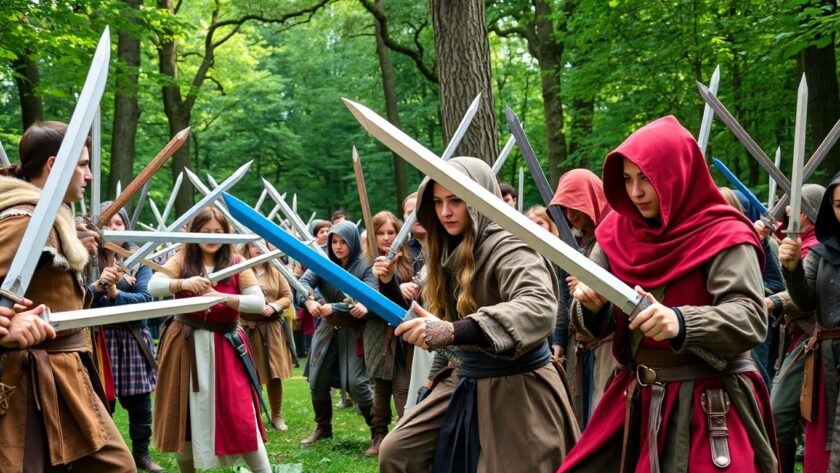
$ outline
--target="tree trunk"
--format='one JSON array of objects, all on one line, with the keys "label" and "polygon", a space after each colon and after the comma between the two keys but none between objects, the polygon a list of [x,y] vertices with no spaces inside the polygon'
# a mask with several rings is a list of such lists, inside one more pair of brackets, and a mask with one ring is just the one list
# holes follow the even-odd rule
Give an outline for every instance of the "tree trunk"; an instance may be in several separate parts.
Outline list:
[{"label": "tree trunk", "polygon": [[564,43],[556,39],[556,32],[552,17],[551,6],[547,0],[535,0],[535,20],[534,28],[539,56],[539,65],[540,69],[544,116],[546,131],[549,174],[549,182],[553,187],[558,182],[567,157],[566,138],[564,131],[564,115],[561,94],[561,71]]},{"label": "tree trunk", "polygon": [[[140,50],[140,39],[134,36],[128,30],[120,30],[118,36],[118,60],[121,64],[116,69],[116,88],[111,148],[110,172],[107,196],[115,195],[117,181],[127,183],[131,181],[133,174],[133,166],[136,152],[135,147],[137,125],[139,117],[138,97],[137,99],[139,68],[141,59]],[[126,0],[122,16],[134,25],[139,25],[139,9],[143,0]]]},{"label": "tree trunk", "polygon": [[[831,40],[826,46],[819,48],[812,46],[806,48],[803,52],[803,65],[807,80],[809,92],[808,109],[808,124],[806,161],[828,133],[840,116],[840,92],[838,92],[837,65],[835,50],[835,39],[833,34]],[[818,182],[825,184],[829,181],[836,170],[840,169],[840,147],[835,145],[818,169],[822,173]],[[829,4],[836,6],[836,2],[822,2]]]},{"label": "tree trunk", "polygon": [[448,141],[454,133],[470,103],[479,92],[483,94],[480,108],[457,150],[456,155],[467,155],[476,157],[492,163],[500,152],[496,123],[495,104],[492,85],[489,42],[485,22],[485,8],[483,0],[432,0],[431,6],[433,23],[435,31],[435,43],[440,90],[441,112],[444,138]]},{"label": "tree trunk", "polygon": [[43,104],[40,96],[36,95],[35,90],[39,83],[40,77],[38,63],[31,58],[31,51],[26,50],[12,62],[12,66],[15,73],[14,79],[17,86],[20,103],[23,131],[24,131],[35,122],[43,119]]},{"label": "tree trunk", "polygon": [[[178,81],[177,50],[174,35],[171,30],[165,30],[158,46],[159,64],[159,72],[170,80],[162,88],[162,96],[169,129],[169,137],[173,136],[190,124],[190,110],[183,101]],[[184,179],[175,202],[176,214],[181,214],[187,211],[193,204],[193,187],[189,179]],[[173,187],[178,174],[182,172],[188,166],[190,158],[190,140],[187,140],[179,150],[174,154],[172,167]],[[158,0],[158,7],[173,12],[172,0]]]},{"label": "tree trunk", "polygon": [[[586,137],[591,135],[593,127],[594,107],[594,98],[590,97],[575,97],[572,102],[572,108],[570,130],[569,155],[574,154],[581,149],[582,143]],[[577,159],[579,167],[589,168],[591,156],[585,155]]]},{"label": "tree trunk", "polygon": [[[380,21],[374,17],[374,23],[376,35],[376,48],[381,72],[387,116],[388,120],[399,129],[400,125],[397,103],[397,97],[394,73],[389,50],[382,35],[382,27]],[[397,215],[401,215],[403,199],[406,195],[406,182],[405,165],[402,159],[397,154],[393,152],[393,174],[396,193],[396,203]],[[376,0],[376,9],[384,10],[384,0]]]}]

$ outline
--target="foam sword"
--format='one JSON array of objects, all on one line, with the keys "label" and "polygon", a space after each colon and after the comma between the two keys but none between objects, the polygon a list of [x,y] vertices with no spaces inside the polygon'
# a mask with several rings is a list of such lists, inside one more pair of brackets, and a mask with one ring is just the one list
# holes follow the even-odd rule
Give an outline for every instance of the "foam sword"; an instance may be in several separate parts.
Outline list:
[{"label": "foam sword", "polygon": [[[353,115],[368,132],[392,151],[413,165],[426,175],[463,199],[468,205],[489,218],[532,248],[600,294],[625,313],[631,321],[639,312],[650,306],[650,302],[618,278],[505,203],[499,198],[447,163],[441,161],[430,151],[367,107],[346,99],[342,99]],[[692,347],[691,351],[716,368],[723,369],[727,362],[714,353],[699,347]]]}]

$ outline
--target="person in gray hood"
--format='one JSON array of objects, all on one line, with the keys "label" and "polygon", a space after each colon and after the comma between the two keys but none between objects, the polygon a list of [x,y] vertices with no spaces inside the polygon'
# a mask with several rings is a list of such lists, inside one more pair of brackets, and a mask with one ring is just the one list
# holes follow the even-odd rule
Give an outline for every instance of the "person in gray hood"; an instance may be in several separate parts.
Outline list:
[{"label": "person in gray hood", "polygon": [[[308,445],[322,439],[332,437],[332,407],[329,387],[338,387],[349,392],[357,403],[368,425],[372,425],[372,407],[373,399],[372,388],[364,362],[363,349],[360,344],[364,321],[369,311],[360,303],[348,303],[343,293],[311,270],[307,270],[300,279],[302,286],[310,295],[317,288],[324,299],[320,300],[309,299],[305,303],[307,310],[313,315],[322,319],[313,337],[310,353],[308,377],[317,428],[311,435],[302,441],[301,445]],[[329,258],[375,290],[377,283],[370,266],[362,257],[360,238],[358,230],[352,222],[344,221],[333,226],[329,233],[327,244]]]},{"label": "person in gray hood", "polygon": [[837,368],[840,364],[840,172],[834,176],[823,196],[813,231],[818,241],[802,260],[801,256],[803,244],[801,237],[794,240],[787,236],[780,246],[779,256],[789,294],[795,304],[803,311],[815,310],[815,329],[805,345],[804,376],[800,398],[800,410],[805,420],[805,458],[804,471],[840,471],[840,426],[836,419],[836,407],[838,403],[837,385],[840,375]]},{"label": "person in gray hood", "polygon": [[[414,307],[422,316],[399,325],[395,334],[424,349],[438,349],[459,359],[438,374],[429,395],[402,418],[396,428],[386,436],[380,448],[380,471],[385,472],[516,472],[555,471],[580,434],[559,364],[553,362],[547,341],[554,327],[557,308],[557,276],[548,261],[524,243],[476,211],[438,183],[426,179],[419,189],[418,220],[427,231],[426,243],[428,276],[422,297],[430,312]],[[499,187],[488,163],[475,158],[458,157],[448,163],[502,199]]]}]

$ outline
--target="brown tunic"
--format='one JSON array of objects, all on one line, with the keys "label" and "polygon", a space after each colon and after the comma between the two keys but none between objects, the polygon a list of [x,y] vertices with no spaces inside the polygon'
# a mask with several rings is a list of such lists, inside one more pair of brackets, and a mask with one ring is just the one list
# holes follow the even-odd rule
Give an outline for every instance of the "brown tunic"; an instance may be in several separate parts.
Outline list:
[{"label": "brown tunic", "polygon": [[266,303],[274,309],[274,313],[271,317],[267,318],[260,314],[241,314],[243,328],[248,336],[252,351],[252,355],[261,383],[265,384],[274,379],[287,379],[291,377],[292,365],[292,354],[284,325],[283,313],[291,304],[292,293],[289,284],[273,267],[269,266],[267,270],[257,277],[266,299]]},{"label": "brown tunic", "polygon": [[[96,465],[100,468],[112,461],[112,471],[134,471],[134,464],[128,451],[99,395],[101,388],[90,358],[91,349],[89,332],[85,329],[58,332],[58,340],[45,342],[25,350],[9,350],[3,356],[2,383],[16,388],[8,398],[8,409],[0,417],[0,472],[22,472],[27,425],[27,400],[30,396],[39,403],[46,437],[47,461],[52,464]],[[68,208],[62,207],[41,256],[46,261],[36,271],[25,295],[34,305],[45,304],[54,312],[84,309],[85,291],[81,273],[87,262],[87,253],[76,235],[72,217]],[[40,197],[40,189],[26,182],[0,176],[0,280],[4,279],[29,222],[34,205]],[[79,337],[83,339],[72,348],[52,353],[44,349],[61,342],[61,338],[73,335]],[[31,368],[38,375],[37,384],[30,378]],[[97,452],[106,458],[93,459]],[[34,384],[36,391],[28,392]]]}]

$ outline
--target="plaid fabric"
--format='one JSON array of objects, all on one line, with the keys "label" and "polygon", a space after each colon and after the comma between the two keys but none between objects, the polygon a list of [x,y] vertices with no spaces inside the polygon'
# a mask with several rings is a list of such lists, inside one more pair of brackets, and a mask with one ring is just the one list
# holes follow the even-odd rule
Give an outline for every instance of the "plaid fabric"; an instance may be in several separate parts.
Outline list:
[{"label": "plaid fabric", "polygon": [[[130,330],[123,328],[110,328],[106,326],[104,331],[107,346],[111,361],[115,389],[117,397],[148,393],[155,390],[157,372],[150,369],[142,352]],[[148,327],[141,327],[141,333],[154,354],[155,348]]]}]

